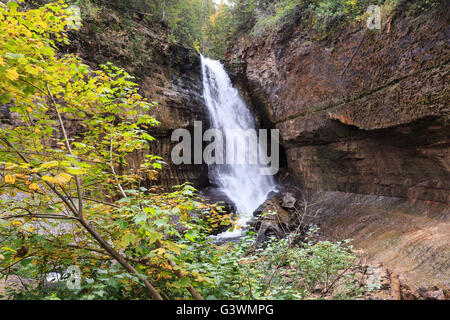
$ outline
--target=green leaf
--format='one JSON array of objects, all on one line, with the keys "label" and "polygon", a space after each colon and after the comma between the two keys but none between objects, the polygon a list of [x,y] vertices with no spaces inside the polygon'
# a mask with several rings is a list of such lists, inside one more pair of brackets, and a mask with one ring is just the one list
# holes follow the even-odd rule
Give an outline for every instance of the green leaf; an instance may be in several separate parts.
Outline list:
[{"label": "green leaf", "polygon": [[56,211],[53,207],[50,206],[44,209],[45,214],[46,213],[50,213],[52,214],[56,213]]},{"label": "green leaf", "polygon": [[196,236],[195,237],[195,232],[192,230],[190,230],[186,232],[185,235],[186,239],[191,240],[189,241],[195,242]]},{"label": "green leaf", "polygon": [[147,221],[147,215],[145,213],[141,212],[137,214],[133,217],[133,219],[136,224],[140,224]]},{"label": "green leaf", "polygon": [[67,167],[66,170],[69,174],[76,175],[81,175],[86,173],[87,171],[86,169],[78,167]]},{"label": "green leaf", "polygon": [[128,223],[126,221],[122,220],[117,220],[119,221],[115,221],[114,224],[116,224],[119,228],[120,229],[122,230],[127,228],[128,227]]},{"label": "green leaf", "polygon": [[132,245],[136,244],[137,240],[137,237],[132,233],[128,233],[124,235],[121,240],[122,240],[122,243],[125,247],[131,244]]},{"label": "green leaf", "polygon": [[190,280],[187,278],[182,278],[177,280],[172,283],[172,286],[176,288],[185,288],[190,286]]},{"label": "green leaf", "polygon": [[[23,57],[23,54],[14,53],[7,52],[4,56],[10,59],[17,60]],[[14,2],[9,2],[12,3]],[[9,3],[8,4],[9,6]]]},{"label": "green leaf", "polygon": [[150,232],[148,235],[150,244],[156,242],[158,240],[162,239],[162,234],[157,232]]},{"label": "green leaf", "polygon": [[168,225],[166,221],[161,219],[158,219],[154,221],[154,224],[159,228],[164,227],[162,226],[166,226]]},{"label": "green leaf", "polygon": [[16,11],[19,5],[15,2],[11,1],[7,3],[8,8],[12,10],[12,11]]}]

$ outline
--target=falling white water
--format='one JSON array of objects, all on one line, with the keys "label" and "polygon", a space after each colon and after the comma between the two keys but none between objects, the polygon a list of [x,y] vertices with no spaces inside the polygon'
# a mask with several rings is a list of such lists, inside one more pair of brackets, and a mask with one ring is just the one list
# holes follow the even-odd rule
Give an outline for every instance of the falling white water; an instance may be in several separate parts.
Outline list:
[{"label": "falling white water", "polygon": [[[237,129],[245,131],[249,129],[255,129],[255,124],[254,119],[246,104],[240,95],[237,89],[233,88],[231,81],[222,64],[218,61],[203,57],[201,59],[203,78],[203,93],[206,105],[209,111],[211,122],[211,127],[222,131],[224,139],[231,138],[227,133],[226,129]],[[277,187],[272,176],[264,175],[261,174],[261,166],[253,164],[231,164],[229,165],[211,165],[209,169],[210,180],[217,185],[228,197],[235,204],[239,218],[239,225],[244,226],[252,217],[253,212],[267,199],[268,194]],[[222,233],[221,237],[231,237],[238,236],[242,231],[235,228],[235,231]],[[246,146],[247,160],[250,152],[258,153],[258,150],[254,150]]]}]

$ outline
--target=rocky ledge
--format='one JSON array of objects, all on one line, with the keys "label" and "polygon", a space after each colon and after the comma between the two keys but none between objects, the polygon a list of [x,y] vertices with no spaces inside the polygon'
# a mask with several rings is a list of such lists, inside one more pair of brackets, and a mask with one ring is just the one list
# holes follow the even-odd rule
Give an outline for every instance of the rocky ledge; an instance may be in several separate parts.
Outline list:
[{"label": "rocky ledge", "polygon": [[287,160],[287,170],[281,180],[300,194],[308,193],[307,201],[312,205],[311,210],[320,210],[315,221],[329,237],[354,239],[354,243],[375,258],[408,279],[416,287],[437,285],[446,288],[450,288],[450,252],[449,203],[450,197],[449,84],[450,33],[448,9],[413,16],[398,10],[383,22],[381,30],[366,30],[363,23],[339,27],[320,39],[302,23],[301,12],[294,24],[287,25],[261,38],[241,39],[228,55],[228,67],[236,83],[241,87],[259,118],[262,126],[278,128]]}]

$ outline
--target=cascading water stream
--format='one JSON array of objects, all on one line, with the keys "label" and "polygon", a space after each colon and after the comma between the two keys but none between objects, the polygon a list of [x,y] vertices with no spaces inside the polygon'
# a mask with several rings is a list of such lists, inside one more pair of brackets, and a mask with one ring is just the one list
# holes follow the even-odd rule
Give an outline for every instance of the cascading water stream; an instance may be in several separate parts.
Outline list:
[{"label": "cascading water stream", "polygon": [[[201,56],[201,61],[203,77],[203,94],[210,116],[212,128],[220,130],[226,143],[227,139],[235,139],[229,133],[231,129],[246,131],[250,129],[255,129],[255,121],[246,104],[240,95],[237,89],[233,88],[231,81],[222,64],[218,61]],[[264,202],[270,192],[277,188],[273,176],[261,174],[262,165],[256,164],[214,164],[209,166],[209,175],[210,181],[218,185],[219,187],[235,205],[239,219],[239,225],[244,226],[252,217],[253,212]],[[260,146],[252,148],[247,145],[245,149],[247,159],[260,151]],[[232,237],[240,235],[240,229],[235,231],[222,233],[220,237]]]}]

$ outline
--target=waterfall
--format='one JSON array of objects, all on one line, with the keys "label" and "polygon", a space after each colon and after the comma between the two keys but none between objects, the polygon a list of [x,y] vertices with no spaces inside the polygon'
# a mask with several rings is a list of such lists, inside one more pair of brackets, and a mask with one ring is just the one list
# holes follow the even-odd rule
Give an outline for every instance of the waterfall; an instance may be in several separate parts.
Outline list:
[{"label": "waterfall", "polygon": [[[221,131],[225,142],[236,137],[229,135],[231,129],[246,131],[250,129],[255,129],[255,121],[246,104],[237,89],[233,87],[231,81],[222,64],[218,61],[201,56],[201,61],[203,77],[203,95],[210,115],[211,127]],[[214,164],[209,166],[209,180],[218,186],[236,206],[236,210],[239,217],[239,225],[244,226],[252,217],[253,212],[267,199],[268,194],[276,188],[273,176],[261,174],[261,164]],[[246,145],[245,150],[247,159],[260,151],[260,145],[255,150]],[[241,234],[238,229],[233,232],[226,232],[225,236],[233,236]]]}]

